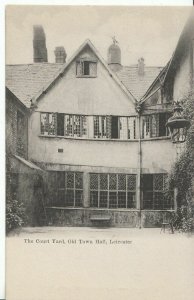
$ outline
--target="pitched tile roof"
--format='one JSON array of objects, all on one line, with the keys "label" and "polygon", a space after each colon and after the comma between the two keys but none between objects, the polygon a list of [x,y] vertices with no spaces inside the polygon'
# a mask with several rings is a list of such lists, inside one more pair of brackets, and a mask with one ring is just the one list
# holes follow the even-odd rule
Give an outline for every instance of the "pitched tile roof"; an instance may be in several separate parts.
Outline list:
[{"label": "pitched tile roof", "polygon": [[[36,64],[14,65],[6,65],[6,85],[11,91],[25,106],[29,108],[31,104],[30,100],[43,90],[47,85],[49,85],[64,67],[64,64],[48,63],[34,63]],[[138,100],[140,100],[162,69],[161,67],[145,67],[144,75],[138,75],[138,69],[137,65],[133,66],[124,66],[120,71],[116,72],[117,77],[123,84],[130,93]]]},{"label": "pitched tile roof", "polygon": [[164,68],[160,67],[154,67],[145,66],[144,69],[144,75],[139,75],[138,72],[138,68],[137,64],[132,66],[124,66],[120,71],[116,72],[117,75],[122,82],[125,86],[133,95],[137,100],[140,100],[146,92],[150,86],[162,70]]},{"label": "pitched tile roof", "polygon": [[29,108],[31,104],[30,100],[40,91],[42,90],[44,86],[48,84],[59,72],[63,64],[55,63],[37,63],[33,64],[9,65],[6,66],[6,85],[11,91],[25,106]]}]

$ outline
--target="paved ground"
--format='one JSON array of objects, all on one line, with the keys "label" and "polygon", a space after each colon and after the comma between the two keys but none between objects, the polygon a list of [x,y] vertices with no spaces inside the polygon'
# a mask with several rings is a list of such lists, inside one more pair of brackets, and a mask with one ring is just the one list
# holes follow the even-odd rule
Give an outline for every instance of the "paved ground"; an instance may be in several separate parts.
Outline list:
[{"label": "paved ground", "polygon": [[24,228],[19,232],[15,232],[7,238],[7,300],[108,300],[149,300],[192,300],[194,293],[194,236],[188,236],[178,233],[174,234],[160,233],[160,229],[122,229],[108,228],[104,229],[90,228],[69,228],[43,227],[41,228]]}]

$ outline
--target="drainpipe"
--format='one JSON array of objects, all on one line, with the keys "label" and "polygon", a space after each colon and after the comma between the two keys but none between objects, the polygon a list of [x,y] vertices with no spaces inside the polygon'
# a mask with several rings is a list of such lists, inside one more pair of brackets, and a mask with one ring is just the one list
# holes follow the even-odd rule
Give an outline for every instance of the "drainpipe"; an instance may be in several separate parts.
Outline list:
[{"label": "drainpipe", "polygon": [[138,218],[139,223],[138,226],[140,230],[141,228],[141,181],[142,163],[142,157],[141,140],[141,104],[139,103],[137,103],[136,107],[136,111],[138,114],[137,119],[138,137],[138,160],[137,177],[137,205],[136,207],[138,211]]}]

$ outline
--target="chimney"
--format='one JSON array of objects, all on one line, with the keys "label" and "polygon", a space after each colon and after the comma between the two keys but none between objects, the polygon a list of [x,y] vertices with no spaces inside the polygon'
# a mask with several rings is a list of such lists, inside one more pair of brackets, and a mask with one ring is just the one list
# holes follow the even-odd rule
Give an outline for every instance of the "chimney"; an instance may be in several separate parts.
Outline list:
[{"label": "chimney", "polygon": [[58,46],[60,47],[56,47],[54,52],[55,54],[55,62],[58,63],[64,64],[66,61],[66,59],[67,55],[65,50],[63,46]]},{"label": "chimney", "polygon": [[35,63],[42,62],[48,62],[47,53],[46,42],[46,38],[43,27],[40,25],[34,25],[33,28],[33,34],[34,36],[33,41],[34,57],[34,61]]},{"label": "chimney", "polygon": [[138,75],[143,76],[144,74],[144,66],[145,66],[144,62],[144,58],[142,56],[139,60],[138,58]]}]

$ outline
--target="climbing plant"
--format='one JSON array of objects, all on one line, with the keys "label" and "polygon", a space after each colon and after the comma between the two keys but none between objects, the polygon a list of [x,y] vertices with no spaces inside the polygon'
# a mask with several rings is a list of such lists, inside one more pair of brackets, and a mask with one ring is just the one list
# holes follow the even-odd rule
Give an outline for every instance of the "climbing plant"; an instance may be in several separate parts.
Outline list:
[{"label": "climbing plant", "polygon": [[185,147],[185,149],[175,163],[169,175],[168,186],[167,197],[170,197],[172,189],[177,188],[177,205],[178,207],[174,217],[174,225],[180,230],[187,232],[193,230],[194,204],[194,200],[193,189],[192,185],[194,181],[194,119],[194,93],[190,92],[187,96],[182,99],[183,114],[185,118],[190,119],[191,125],[188,131]]}]

